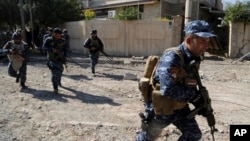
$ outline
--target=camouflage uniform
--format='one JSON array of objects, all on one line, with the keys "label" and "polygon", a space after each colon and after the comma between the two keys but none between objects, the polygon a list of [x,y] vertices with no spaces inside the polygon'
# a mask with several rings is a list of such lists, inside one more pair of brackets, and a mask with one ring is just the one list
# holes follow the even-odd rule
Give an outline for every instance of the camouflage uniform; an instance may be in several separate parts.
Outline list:
[{"label": "camouflage uniform", "polygon": [[44,47],[44,44],[47,38],[52,36],[53,32],[53,29],[50,27],[48,27],[47,33],[43,35],[43,40],[42,38],[43,42],[42,40],[43,44],[41,48],[41,50],[44,54],[44,51],[46,55],[47,49],[46,51],[46,47]]},{"label": "camouflage uniform", "polygon": [[[52,37],[48,37],[45,41],[43,46],[47,51],[47,56],[48,60],[47,64],[49,68],[51,71],[51,79],[53,86],[55,94],[56,93],[58,92],[58,86],[61,85],[61,79],[64,68],[63,65],[64,64],[66,63],[66,51],[65,40],[61,38],[60,39],[56,39],[53,35]],[[55,28],[53,32],[55,33],[53,34],[61,34],[61,30],[57,28]],[[54,50],[58,51],[56,52],[52,51]]]},{"label": "camouflage uniform", "polygon": [[[13,77],[16,77],[16,82],[18,83],[20,78],[20,84],[22,88],[26,88],[25,84],[26,80],[27,63],[28,57],[28,53],[29,49],[28,44],[21,40],[21,34],[17,32],[15,32],[14,31],[12,39],[14,40],[9,41],[5,44],[3,48],[8,49],[14,50],[15,53],[8,53],[9,62],[8,69],[8,74]],[[20,43],[16,43],[15,41],[16,39],[20,39]]]},{"label": "camouflage uniform", "polygon": [[[180,74],[173,72],[173,68],[179,69],[177,72],[182,68],[188,75],[193,72],[187,68],[191,61],[195,60],[199,67],[200,61],[200,57],[195,57],[187,48],[184,43],[184,42],[177,47],[179,50],[183,59],[184,65],[181,64],[181,60],[179,55],[174,51],[167,51],[161,56],[153,78],[153,83],[160,85],[159,91],[161,96],[177,101],[181,103],[187,103],[180,109],[174,110],[172,114],[166,115],[159,115],[155,114],[149,122],[148,127],[144,129],[136,136],[135,141],[152,141],[157,139],[159,140],[162,129],[171,124],[175,125],[182,133],[178,140],[179,141],[197,141],[201,138],[202,134],[195,119],[187,119],[186,116],[190,113],[190,109],[187,102],[191,101],[197,97],[196,93],[197,89],[196,85],[191,87],[184,83],[185,82],[174,79],[179,76],[175,76]],[[199,21],[194,21],[187,24],[184,31],[185,31],[186,35],[190,35],[190,34],[205,38],[210,37],[214,37],[215,35],[211,33],[207,23],[205,21],[201,21],[197,20]],[[148,111],[149,108],[155,108],[151,105],[147,104],[145,111]]]},{"label": "camouflage uniform", "polygon": [[[87,39],[84,43],[84,47],[89,49],[89,56],[91,60],[91,71],[94,76],[95,74],[95,66],[97,65],[99,58],[99,52],[104,50],[104,46],[102,41],[101,40],[98,36],[93,36],[93,34],[96,35],[97,33],[97,31],[96,30],[92,30],[91,33],[91,37]],[[93,47],[95,47],[95,49],[93,50],[90,49]]]}]

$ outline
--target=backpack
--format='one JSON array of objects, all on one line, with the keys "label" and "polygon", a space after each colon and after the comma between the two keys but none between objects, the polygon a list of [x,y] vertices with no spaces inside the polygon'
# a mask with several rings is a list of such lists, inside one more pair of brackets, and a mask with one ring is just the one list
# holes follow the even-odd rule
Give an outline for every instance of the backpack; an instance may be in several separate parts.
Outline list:
[{"label": "backpack", "polygon": [[[153,85],[153,77],[157,67],[160,57],[155,55],[152,55],[148,57],[145,65],[143,74],[142,78],[140,78],[139,82],[139,86],[138,86],[141,93],[142,98],[145,103],[151,103],[152,101],[152,93],[154,89],[159,89],[160,86],[157,86]],[[175,47],[172,47],[165,50],[164,53],[168,51],[175,51],[175,52],[180,58],[180,64],[181,66],[184,65],[184,59],[182,54],[179,48]]]}]

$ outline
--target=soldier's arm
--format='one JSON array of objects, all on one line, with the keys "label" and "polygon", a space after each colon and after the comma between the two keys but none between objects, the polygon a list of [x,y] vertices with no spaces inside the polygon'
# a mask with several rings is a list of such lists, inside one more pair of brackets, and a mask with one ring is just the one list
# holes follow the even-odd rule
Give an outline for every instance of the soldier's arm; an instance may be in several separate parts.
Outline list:
[{"label": "soldier's arm", "polygon": [[8,41],[3,47],[3,49],[8,49],[8,54],[15,54],[15,50],[10,47],[12,47],[11,44],[12,44],[11,41]]},{"label": "soldier's arm", "polygon": [[91,39],[89,38],[86,40],[85,41],[83,47],[90,49],[91,47]]},{"label": "soldier's arm", "polygon": [[160,87],[160,91],[162,95],[167,96],[180,102],[186,102],[193,98],[195,96],[195,92],[193,88],[183,85],[180,84],[177,79],[179,74],[171,70],[172,68],[177,70],[175,71],[178,72],[178,68],[180,67],[180,59],[178,55],[176,55],[174,51],[170,51],[166,53],[160,58],[159,64],[157,68],[157,72],[159,76]]}]

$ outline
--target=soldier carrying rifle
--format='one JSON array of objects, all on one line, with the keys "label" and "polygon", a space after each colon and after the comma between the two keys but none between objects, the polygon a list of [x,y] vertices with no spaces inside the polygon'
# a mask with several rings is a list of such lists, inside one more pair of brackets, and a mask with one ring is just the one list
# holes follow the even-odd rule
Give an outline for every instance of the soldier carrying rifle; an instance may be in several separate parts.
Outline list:
[{"label": "soldier carrying rifle", "polygon": [[47,50],[47,58],[48,60],[47,65],[51,72],[51,79],[55,94],[58,94],[58,86],[62,86],[61,81],[62,74],[64,70],[63,63],[65,66],[67,70],[66,62],[67,52],[65,41],[61,36],[62,32],[60,28],[54,28],[53,33],[51,37],[47,37],[43,45],[43,49]]},{"label": "soldier carrying rifle", "polygon": [[83,46],[89,50],[89,55],[91,62],[91,71],[93,76],[95,76],[95,67],[98,63],[99,57],[99,53],[102,52],[103,54],[104,50],[104,46],[102,41],[97,35],[97,31],[98,30],[94,29],[90,32],[91,36],[90,37],[86,39]]},{"label": "soldier carrying rifle", "polygon": [[[206,90],[202,85],[199,77],[198,71],[201,60],[201,57],[209,46],[210,37],[217,37],[210,30],[209,25],[207,22],[200,20],[188,22],[184,28],[185,36],[183,43],[178,46],[166,50],[158,60],[152,57],[150,58],[156,67],[152,69],[151,73],[147,73],[146,68],[145,70],[143,79],[140,80],[139,87],[142,93],[144,99],[145,109],[145,113],[139,113],[142,120],[142,131],[136,136],[135,141],[150,141],[161,140],[165,136],[162,132],[165,127],[171,124],[175,125],[180,130],[182,134],[177,141],[197,141],[201,139],[202,135],[197,122],[194,117],[197,113],[207,118],[209,126],[212,128],[212,134],[215,130],[215,121],[211,105],[211,101]],[[190,107],[187,104],[191,103],[197,108],[191,111]],[[149,64],[148,68],[152,68]]]},{"label": "soldier carrying rifle", "polygon": [[3,50],[4,48],[7,52],[7,54],[9,61],[8,69],[8,73],[11,77],[15,77],[16,79],[16,83],[19,83],[20,80],[20,85],[23,89],[27,88],[25,84],[26,80],[27,63],[28,55],[28,45],[22,39],[22,37],[20,33],[18,32],[14,32],[12,36],[12,40],[9,41],[4,45]]}]

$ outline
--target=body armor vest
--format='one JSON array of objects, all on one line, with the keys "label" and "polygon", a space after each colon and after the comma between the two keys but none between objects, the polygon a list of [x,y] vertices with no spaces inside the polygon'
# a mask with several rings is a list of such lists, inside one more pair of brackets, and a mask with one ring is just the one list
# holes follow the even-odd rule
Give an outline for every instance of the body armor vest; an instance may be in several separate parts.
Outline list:
[{"label": "body armor vest", "polygon": [[[146,103],[152,103],[154,110],[155,114],[160,115],[172,115],[175,110],[179,110],[183,108],[187,105],[188,101],[184,102],[180,102],[174,99],[170,98],[166,96],[162,96],[160,92],[160,84],[158,83],[154,83],[153,80],[153,76],[156,70],[159,58],[158,56],[150,56],[146,62],[146,66],[144,72],[144,77],[140,79],[139,86],[143,98]],[[195,87],[197,83],[191,84],[190,85],[190,80],[193,80],[193,74],[191,73],[187,73],[187,72],[184,68],[184,64],[185,64],[183,56],[181,52],[178,48],[174,47],[175,48],[170,48],[164,51],[166,52],[172,50],[179,56],[180,60],[180,65],[179,69],[178,76],[176,79],[177,83],[180,85],[192,86]]]},{"label": "body armor vest", "polygon": [[24,50],[25,50],[24,45],[25,47],[25,42],[22,41],[20,44],[15,44],[13,39],[11,42],[10,40],[10,49],[14,50],[15,53],[13,54],[9,54],[7,55],[9,60],[12,64],[13,69],[16,71],[18,71],[21,67],[23,63],[24,59],[21,55]]}]

